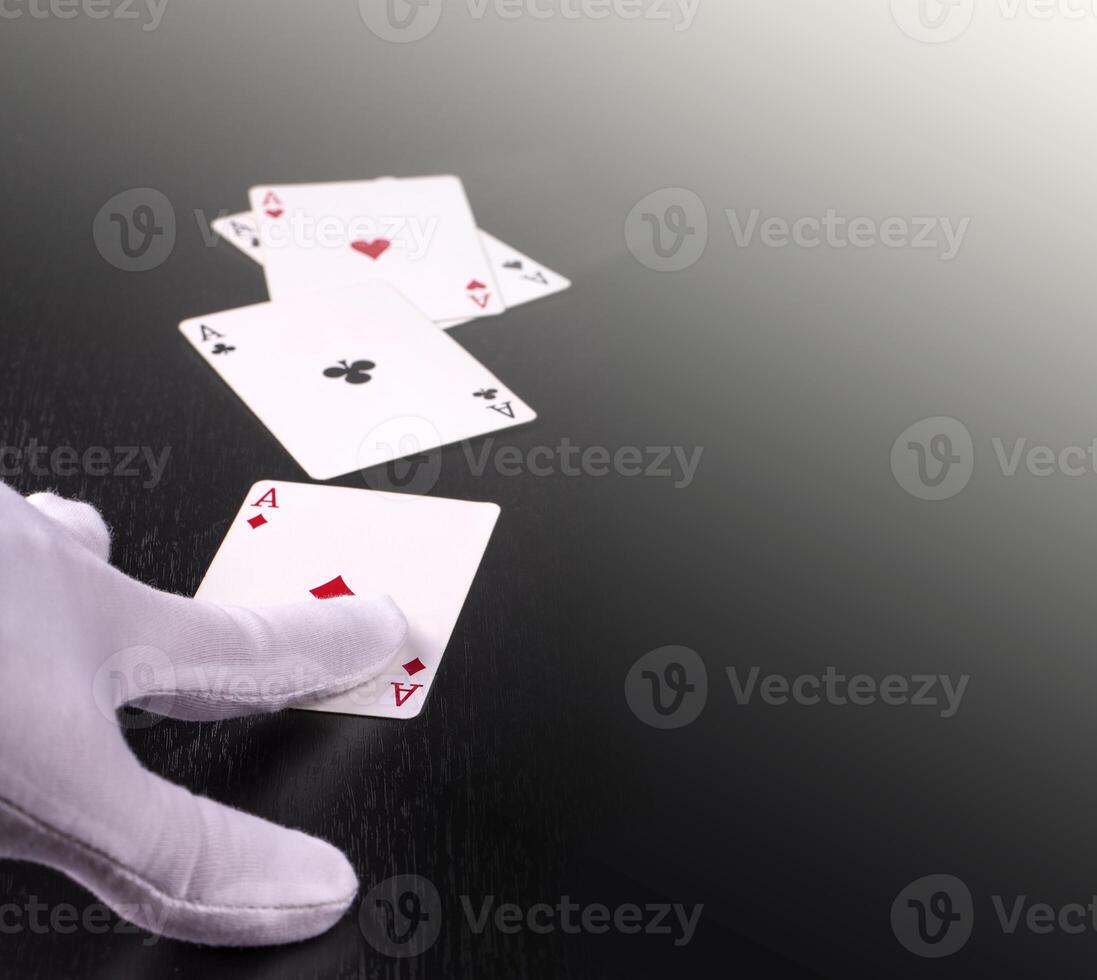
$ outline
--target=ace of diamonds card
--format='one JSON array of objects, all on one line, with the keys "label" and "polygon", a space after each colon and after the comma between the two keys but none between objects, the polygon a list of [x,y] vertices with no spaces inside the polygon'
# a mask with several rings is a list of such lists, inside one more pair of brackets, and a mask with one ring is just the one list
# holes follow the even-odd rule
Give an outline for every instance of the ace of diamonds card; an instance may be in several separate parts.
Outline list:
[{"label": "ace of diamonds card", "polygon": [[409,624],[408,637],[388,672],[365,685],[302,710],[407,719],[421,712],[500,512],[494,504],[264,480],[251,488],[195,597],[220,604],[257,607],[351,595],[389,594],[403,612]]}]

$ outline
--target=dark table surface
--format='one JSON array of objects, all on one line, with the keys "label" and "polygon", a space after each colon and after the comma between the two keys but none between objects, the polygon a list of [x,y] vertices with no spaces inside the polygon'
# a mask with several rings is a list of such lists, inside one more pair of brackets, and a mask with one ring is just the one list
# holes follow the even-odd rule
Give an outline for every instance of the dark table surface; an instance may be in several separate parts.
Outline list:
[{"label": "dark table surface", "polygon": [[[97,503],[114,528],[117,566],[164,590],[194,592],[246,490],[259,478],[306,480],[301,470],[177,334],[180,319],[266,299],[261,269],[206,232],[206,219],[245,207],[250,184],[459,173],[483,227],[575,280],[570,292],[453,330],[453,336],[540,411],[536,424],[498,436],[492,450],[546,446],[704,448],[695,477],[474,472],[461,448],[445,449],[434,495],[499,502],[503,513],[424,713],[406,722],[299,713],[206,725],[166,721],[127,735],[146,766],[209,797],[328,838],[349,853],[366,889],[396,874],[417,874],[438,889],[440,933],[420,957],[390,959],[367,944],[353,914],[322,938],[283,950],[217,951],[120,932],[0,930],[0,975],[15,977],[213,977],[1084,976],[1097,958],[1097,936],[1002,929],[993,896],[1062,906],[1097,894],[1092,825],[1097,554],[1093,463],[1039,477],[1024,459],[1010,477],[994,446],[1089,446],[1097,432],[1092,312],[1094,20],[1011,18],[983,10],[961,38],[933,45],[906,36],[883,4],[702,0],[688,25],[675,5],[643,4],[641,20],[576,3],[509,7],[448,2],[434,31],[411,43],[388,42],[368,27],[379,3],[170,2],[157,23],[144,4],[101,20],[11,1],[0,24],[2,445],[171,449],[163,478],[19,469],[6,479],[25,493],[50,487]],[[961,706],[951,718],[928,706],[738,703],[726,669],[783,674],[970,675]],[[955,259],[928,248],[739,245],[726,209],[738,216],[944,217],[971,222]],[[705,905],[694,937],[473,929],[462,905],[495,902]],[[892,934],[891,903],[908,883],[935,872],[958,876],[974,896],[974,928],[968,945],[944,960],[915,957]],[[906,493],[888,462],[905,427],[931,416],[954,416],[973,434],[975,467],[965,492],[936,503]],[[707,669],[707,704],[691,725],[662,731],[629,710],[624,681],[640,656],[671,644],[695,650]],[[113,195],[147,186],[170,200],[178,230],[168,259],[149,271],[123,272],[106,261],[92,221]],[[86,908],[94,898],[48,869],[0,863],[0,900]],[[680,271],[643,244],[643,212],[688,226]]]}]

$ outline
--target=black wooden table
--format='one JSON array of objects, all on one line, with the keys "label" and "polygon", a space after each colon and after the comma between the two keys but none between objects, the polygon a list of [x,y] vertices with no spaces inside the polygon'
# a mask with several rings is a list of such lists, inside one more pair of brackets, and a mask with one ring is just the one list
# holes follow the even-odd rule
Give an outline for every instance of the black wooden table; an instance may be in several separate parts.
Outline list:
[{"label": "black wooden table", "polygon": [[[89,909],[95,899],[55,871],[0,863],[0,900],[24,911],[0,920],[2,977],[594,977],[1083,975],[1095,937],[1002,932],[991,896],[1064,904],[1094,895],[1088,747],[1094,742],[1093,475],[1003,476],[991,439],[1084,446],[1093,436],[1091,265],[1084,133],[1067,125],[1087,88],[1061,89],[1063,119],[1011,127],[1008,100],[974,103],[958,96],[970,48],[924,45],[903,35],[879,3],[828,11],[806,4],[702,2],[688,24],[677,5],[627,5],[447,3],[437,26],[418,41],[382,25],[385,3],[198,2],[108,9],[110,17],[11,0],[0,23],[0,330],[3,342],[0,445],[25,451],[3,478],[25,493],[50,487],[95,502],[114,528],[116,565],[162,590],[194,592],[246,490],[258,479],[307,477],[177,334],[180,319],[266,299],[261,270],[206,229],[221,210],[244,210],[250,184],[442,173],[461,174],[482,227],[574,280],[571,291],[453,331],[455,338],[540,412],[536,424],[444,452],[431,495],[499,502],[503,513],[424,713],[404,722],[301,713],[207,725],[165,721],[127,735],[146,766],[209,797],[328,838],[349,853],[366,891],[398,874],[429,881],[436,934],[421,955],[394,958],[370,944],[353,914],[319,940],[284,949],[220,952],[110,929],[31,927],[27,907]],[[736,239],[753,210],[790,221],[831,208],[845,216],[971,216],[968,238],[953,261],[914,247],[802,247]],[[739,701],[735,686],[757,665],[761,675],[971,676],[956,714],[910,705]],[[956,874],[974,895],[975,933],[956,956],[932,961],[905,951],[892,931],[891,904],[906,884],[932,873]],[[938,503],[907,494],[888,464],[895,438],[918,418],[958,417],[975,438],[975,475],[965,492]],[[159,191],[175,213],[175,244],[154,269],[122,271],[92,225],[107,200],[138,187]],[[705,906],[692,937],[587,924],[565,929],[559,905]],[[674,690],[655,709],[651,677],[702,683],[687,652],[629,674],[641,656],[670,645],[693,650],[707,669],[707,704],[691,724],[669,729]],[[553,929],[474,922],[491,895],[495,905],[554,906]],[[162,476],[117,466],[128,446],[168,455]],[[1006,64],[990,49],[980,70],[991,83]],[[82,461],[92,447],[105,447],[115,466]],[[703,450],[694,473],[678,463]]]}]

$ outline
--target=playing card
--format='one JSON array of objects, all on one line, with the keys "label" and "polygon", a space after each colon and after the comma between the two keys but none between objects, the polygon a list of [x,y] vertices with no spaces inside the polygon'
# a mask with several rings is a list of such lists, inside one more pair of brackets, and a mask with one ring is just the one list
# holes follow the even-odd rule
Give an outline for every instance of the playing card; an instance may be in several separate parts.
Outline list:
[{"label": "playing card", "polygon": [[248,211],[215,219],[209,223],[213,231],[260,264],[263,264],[262,251],[258,228],[252,216]]},{"label": "playing card", "polygon": [[252,487],[198,590],[196,598],[229,605],[260,606],[345,595],[389,594],[409,621],[409,636],[388,673],[364,685],[307,709],[379,717],[410,718],[421,712],[500,512],[496,504],[472,502],[266,480]]},{"label": "playing card", "polygon": [[[571,284],[568,279],[538,264],[527,256],[481,229],[478,233],[486,255],[494,271],[504,304],[508,309],[568,289]],[[254,220],[248,211],[212,221],[211,226],[215,232],[260,264],[265,263]],[[469,322],[477,317],[438,322],[439,326],[447,329]]]},{"label": "playing card", "polygon": [[534,420],[537,415],[466,351],[387,284],[374,283],[206,315],[179,324],[183,334],[314,480],[324,480]]},{"label": "playing card", "polygon": [[[493,270],[506,308],[522,305],[567,289],[572,285],[568,279],[540,265],[525,255],[481,229],[479,233],[486,254]],[[474,316],[450,321],[440,321],[439,326],[448,329],[478,318]]]},{"label": "playing card", "polygon": [[250,190],[251,211],[257,225],[270,298],[276,300],[357,283],[383,281],[394,286],[433,321],[502,313],[505,308],[478,234],[462,182],[452,175],[407,179],[385,178],[369,181],[255,187]]}]

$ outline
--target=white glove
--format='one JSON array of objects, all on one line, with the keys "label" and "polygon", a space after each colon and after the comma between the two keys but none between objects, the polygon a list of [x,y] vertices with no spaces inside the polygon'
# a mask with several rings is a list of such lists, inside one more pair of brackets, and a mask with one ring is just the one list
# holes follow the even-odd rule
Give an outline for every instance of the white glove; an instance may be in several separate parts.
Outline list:
[{"label": "white glove", "polygon": [[170,938],[214,945],[260,945],[293,942],[324,932],[340,919],[357,895],[358,880],[346,857],[326,842],[199,797],[147,771],[128,750],[115,711],[126,702],[186,720],[212,720],[277,710],[354,688],[383,673],[405,640],[407,621],[391,599],[350,597],[255,610],[220,606],[155,591],[109,566],[110,532],[94,507],[44,494],[25,499],[0,483],[0,855],[50,865],[84,885],[123,918]]}]

